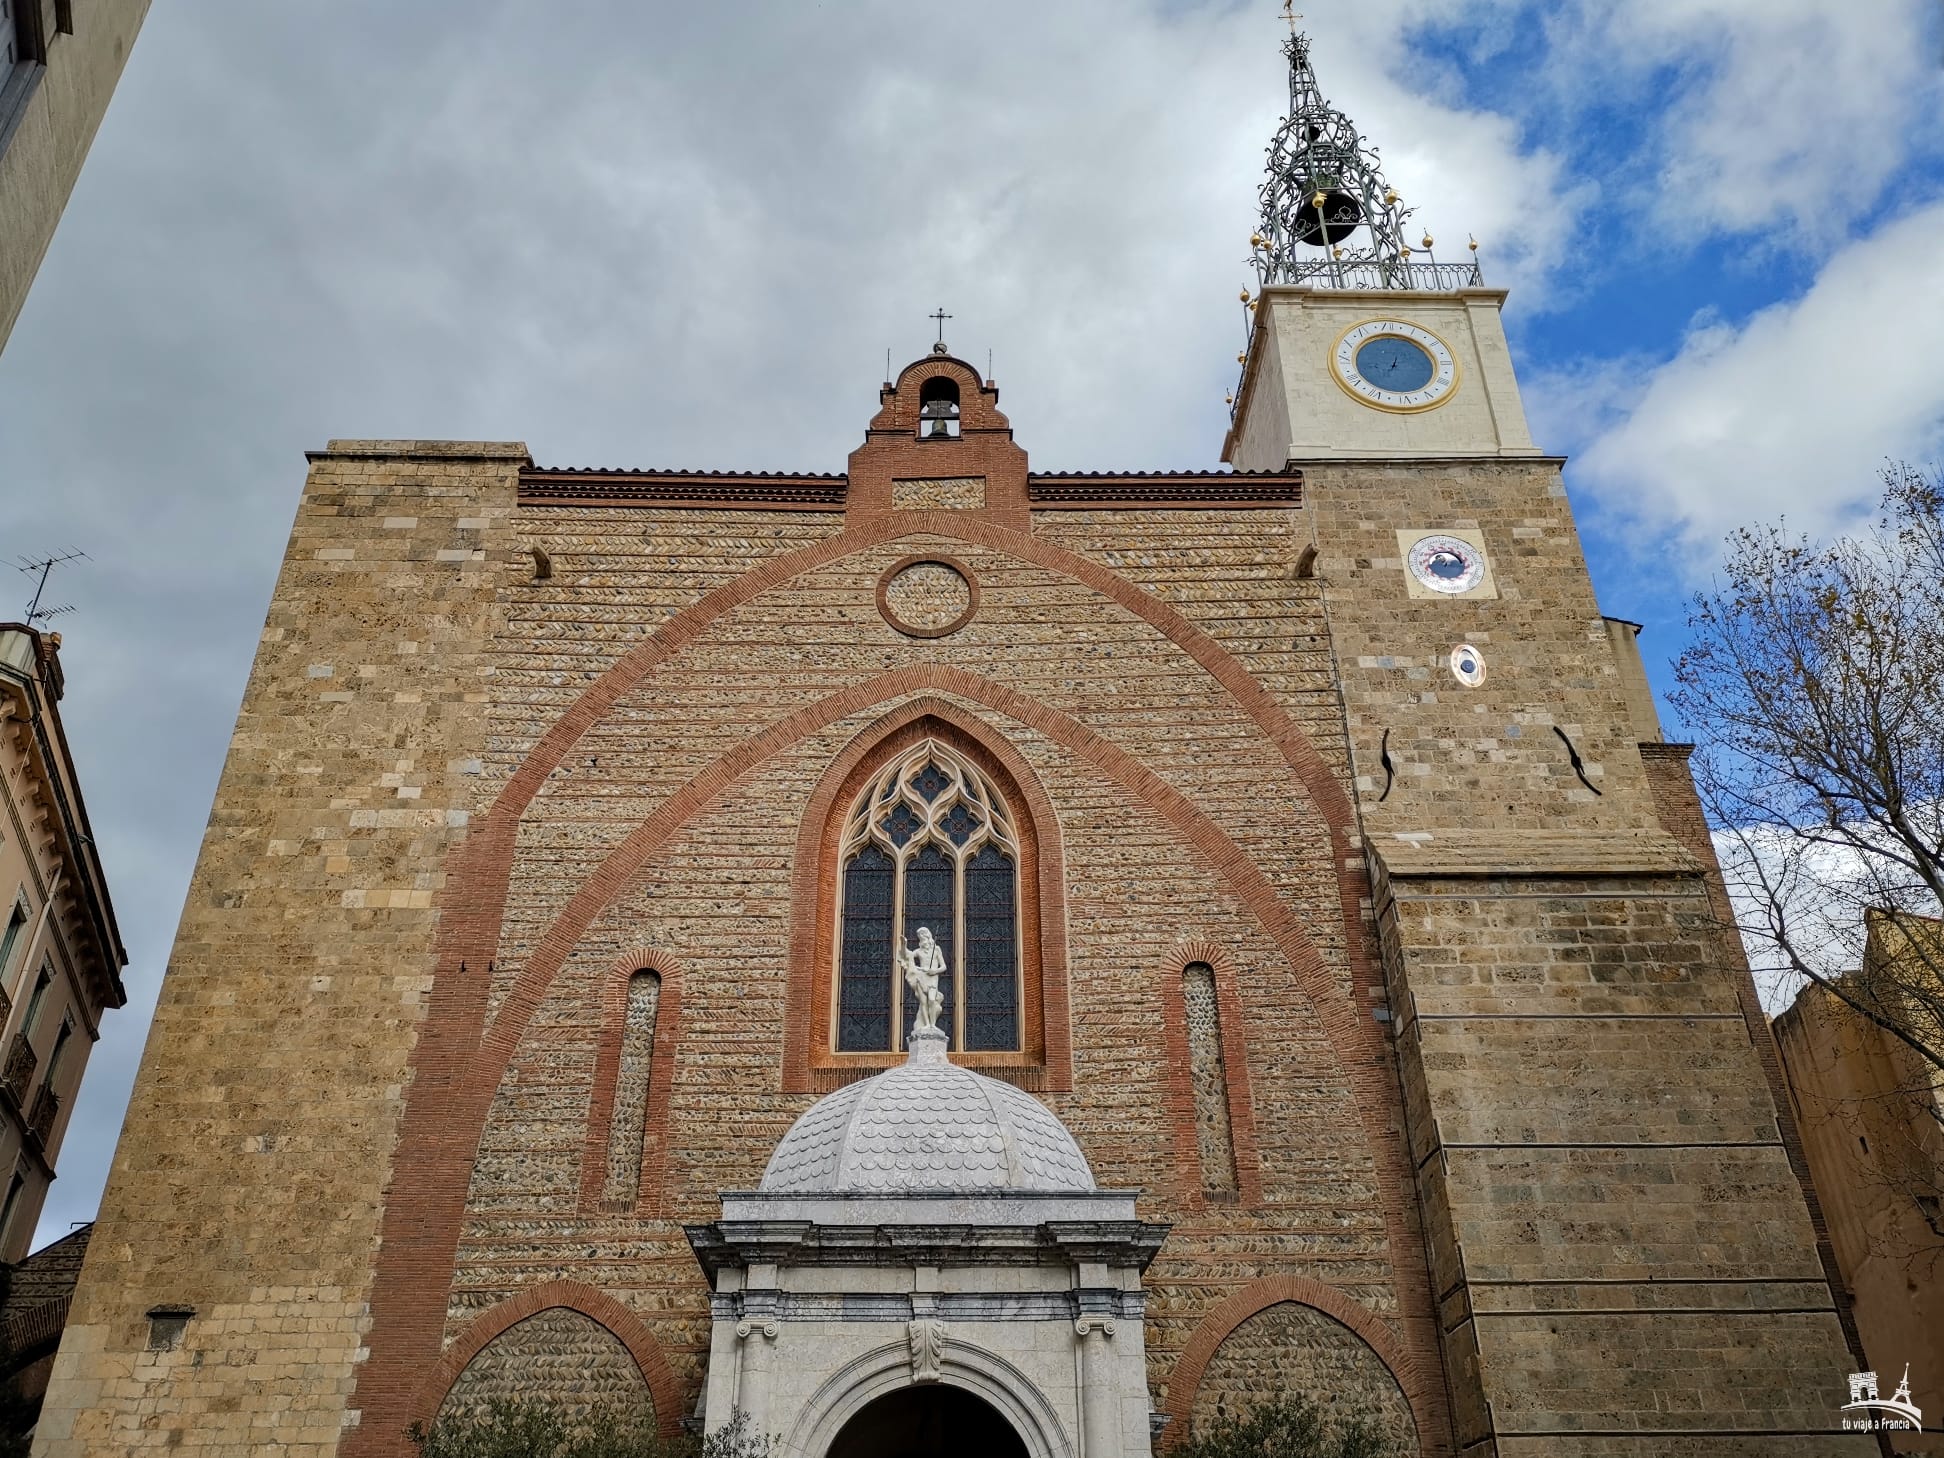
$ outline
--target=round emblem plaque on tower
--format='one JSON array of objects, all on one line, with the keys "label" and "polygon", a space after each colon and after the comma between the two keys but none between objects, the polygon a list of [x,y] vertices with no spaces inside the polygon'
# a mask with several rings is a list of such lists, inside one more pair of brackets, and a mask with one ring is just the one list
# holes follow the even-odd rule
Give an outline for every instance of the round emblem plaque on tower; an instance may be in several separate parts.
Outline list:
[{"label": "round emblem plaque on tower", "polygon": [[923,554],[900,559],[878,579],[877,606],[889,625],[906,636],[923,639],[943,637],[961,629],[971,620],[978,606],[978,586],[975,578],[962,564],[947,556]]}]

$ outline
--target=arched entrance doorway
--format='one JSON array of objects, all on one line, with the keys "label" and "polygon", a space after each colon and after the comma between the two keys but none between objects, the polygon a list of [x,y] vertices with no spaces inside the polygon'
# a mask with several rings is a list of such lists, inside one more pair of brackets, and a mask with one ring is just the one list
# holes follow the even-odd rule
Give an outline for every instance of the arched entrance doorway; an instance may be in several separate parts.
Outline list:
[{"label": "arched entrance doorway", "polygon": [[871,1401],[846,1422],[829,1448],[827,1458],[1029,1458],[1024,1443],[1004,1417],[994,1407],[969,1391],[941,1383],[903,1388]]}]

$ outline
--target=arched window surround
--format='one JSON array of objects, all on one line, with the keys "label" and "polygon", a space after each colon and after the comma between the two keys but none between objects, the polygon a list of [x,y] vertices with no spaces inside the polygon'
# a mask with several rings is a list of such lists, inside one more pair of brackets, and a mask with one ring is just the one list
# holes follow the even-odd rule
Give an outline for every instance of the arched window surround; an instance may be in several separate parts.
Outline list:
[{"label": "arched window surround", "polygon": [[[1235,965],[1225,946],[1210,940],[1189,940],[1172,949],[1162,966],[1159,984],[1167,1059],[1175,1075],[1168,1081],[1175,1136],[1176,1195],[1187,1207],[1199,1209],[1215,1204],[1255,1205],[1261,1203],[1261,1166],[1254,1122],[1245,1029]],[[1193,1083],[1189,1073],[1191,1057],[1187,1012],[1183,990],[1184,973],[1195,962],[1211,968],[1228,1105],[1229,1130],[1237,1187],[1232,1197],[1211,1196],[1204,1186]]]},{"label": "arched window surround", "polygon": [[1018,897],[1021,1000],[1021,1048],[1013,1052],[959,1052],[954,1060],[1037,1091],[1061,1091],[1072,1088],[1063,859],[1052,803],[1018,750],[975,715],[945,700],[927,694],[892,711],[858,734],[834,760],[810,795],[800,827],[794,870],[790,974],[787,992],[783,1084],[785,1092],[821,1092],[902,1061],[903,1053],[837,1053],[832,1035],[843,833],[850,811],[867,784],[891,763],[928,738],[937,740],[985,775],[1009,806],[1019,856]]},{"label": "arched window surround", "polygon": [[632,1213],[641,1218],[662,1212],[668,1142],[667,1131],[668,1109],[681,1016],[682,968],[676,960],[649,947],[636,947],[616,959],[604,974],[601,991],[602,1011],[587,1129],[582,1149],[580,1207],[587,1214],[607,1208],[605,1198],[617,1089],[619,1084],[630,984],[637,973],[654,972],[660,980],[643,1124],[644,1147]]}]

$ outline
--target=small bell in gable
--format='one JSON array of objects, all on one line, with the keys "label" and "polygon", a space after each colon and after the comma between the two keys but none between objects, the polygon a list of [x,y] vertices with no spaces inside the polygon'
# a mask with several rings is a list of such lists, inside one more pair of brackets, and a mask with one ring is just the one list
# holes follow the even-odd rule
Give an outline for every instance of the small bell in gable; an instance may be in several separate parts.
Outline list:
[{"label": "small bell in gable", "polygon": [[918,436],[922,440],[956,439],[959,435],[961,414],[956,383],[946,377],[935,377],[926,381],[921,389]]},{"label": "small bell in gable", "polygon": [[939,439],[952,438],[956,433],[954,429],[956,411],[948,402],[934,401],[925,406],[921,413],[924,424],[922,435],[928,439]]}]

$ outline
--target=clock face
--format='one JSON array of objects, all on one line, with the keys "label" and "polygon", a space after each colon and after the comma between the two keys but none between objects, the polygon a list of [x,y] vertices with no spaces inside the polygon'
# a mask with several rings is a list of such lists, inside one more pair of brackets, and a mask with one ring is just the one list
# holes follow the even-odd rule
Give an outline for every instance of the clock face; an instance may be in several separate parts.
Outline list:
[{"label": "clock face", "polygon": [[1478,587],[1485,576],[1485,563],[1482,553],[1471,543],[1450,535],[1432,534],[1419,539],[1408,549],[1407,562],[1412,575],[1425,587],[1442,594],[1460,594]]},{"label": "clock face", "polygon": [[1361,402],[1374,408],[1407,413],[1431,409],[1449,400],[1458,383],[1458,365],[1447,344],[1426,329],[1398,320],[1371,320],[1352,327],[1336,342],[1331,359],[1333,374],[1340,386]]}]

